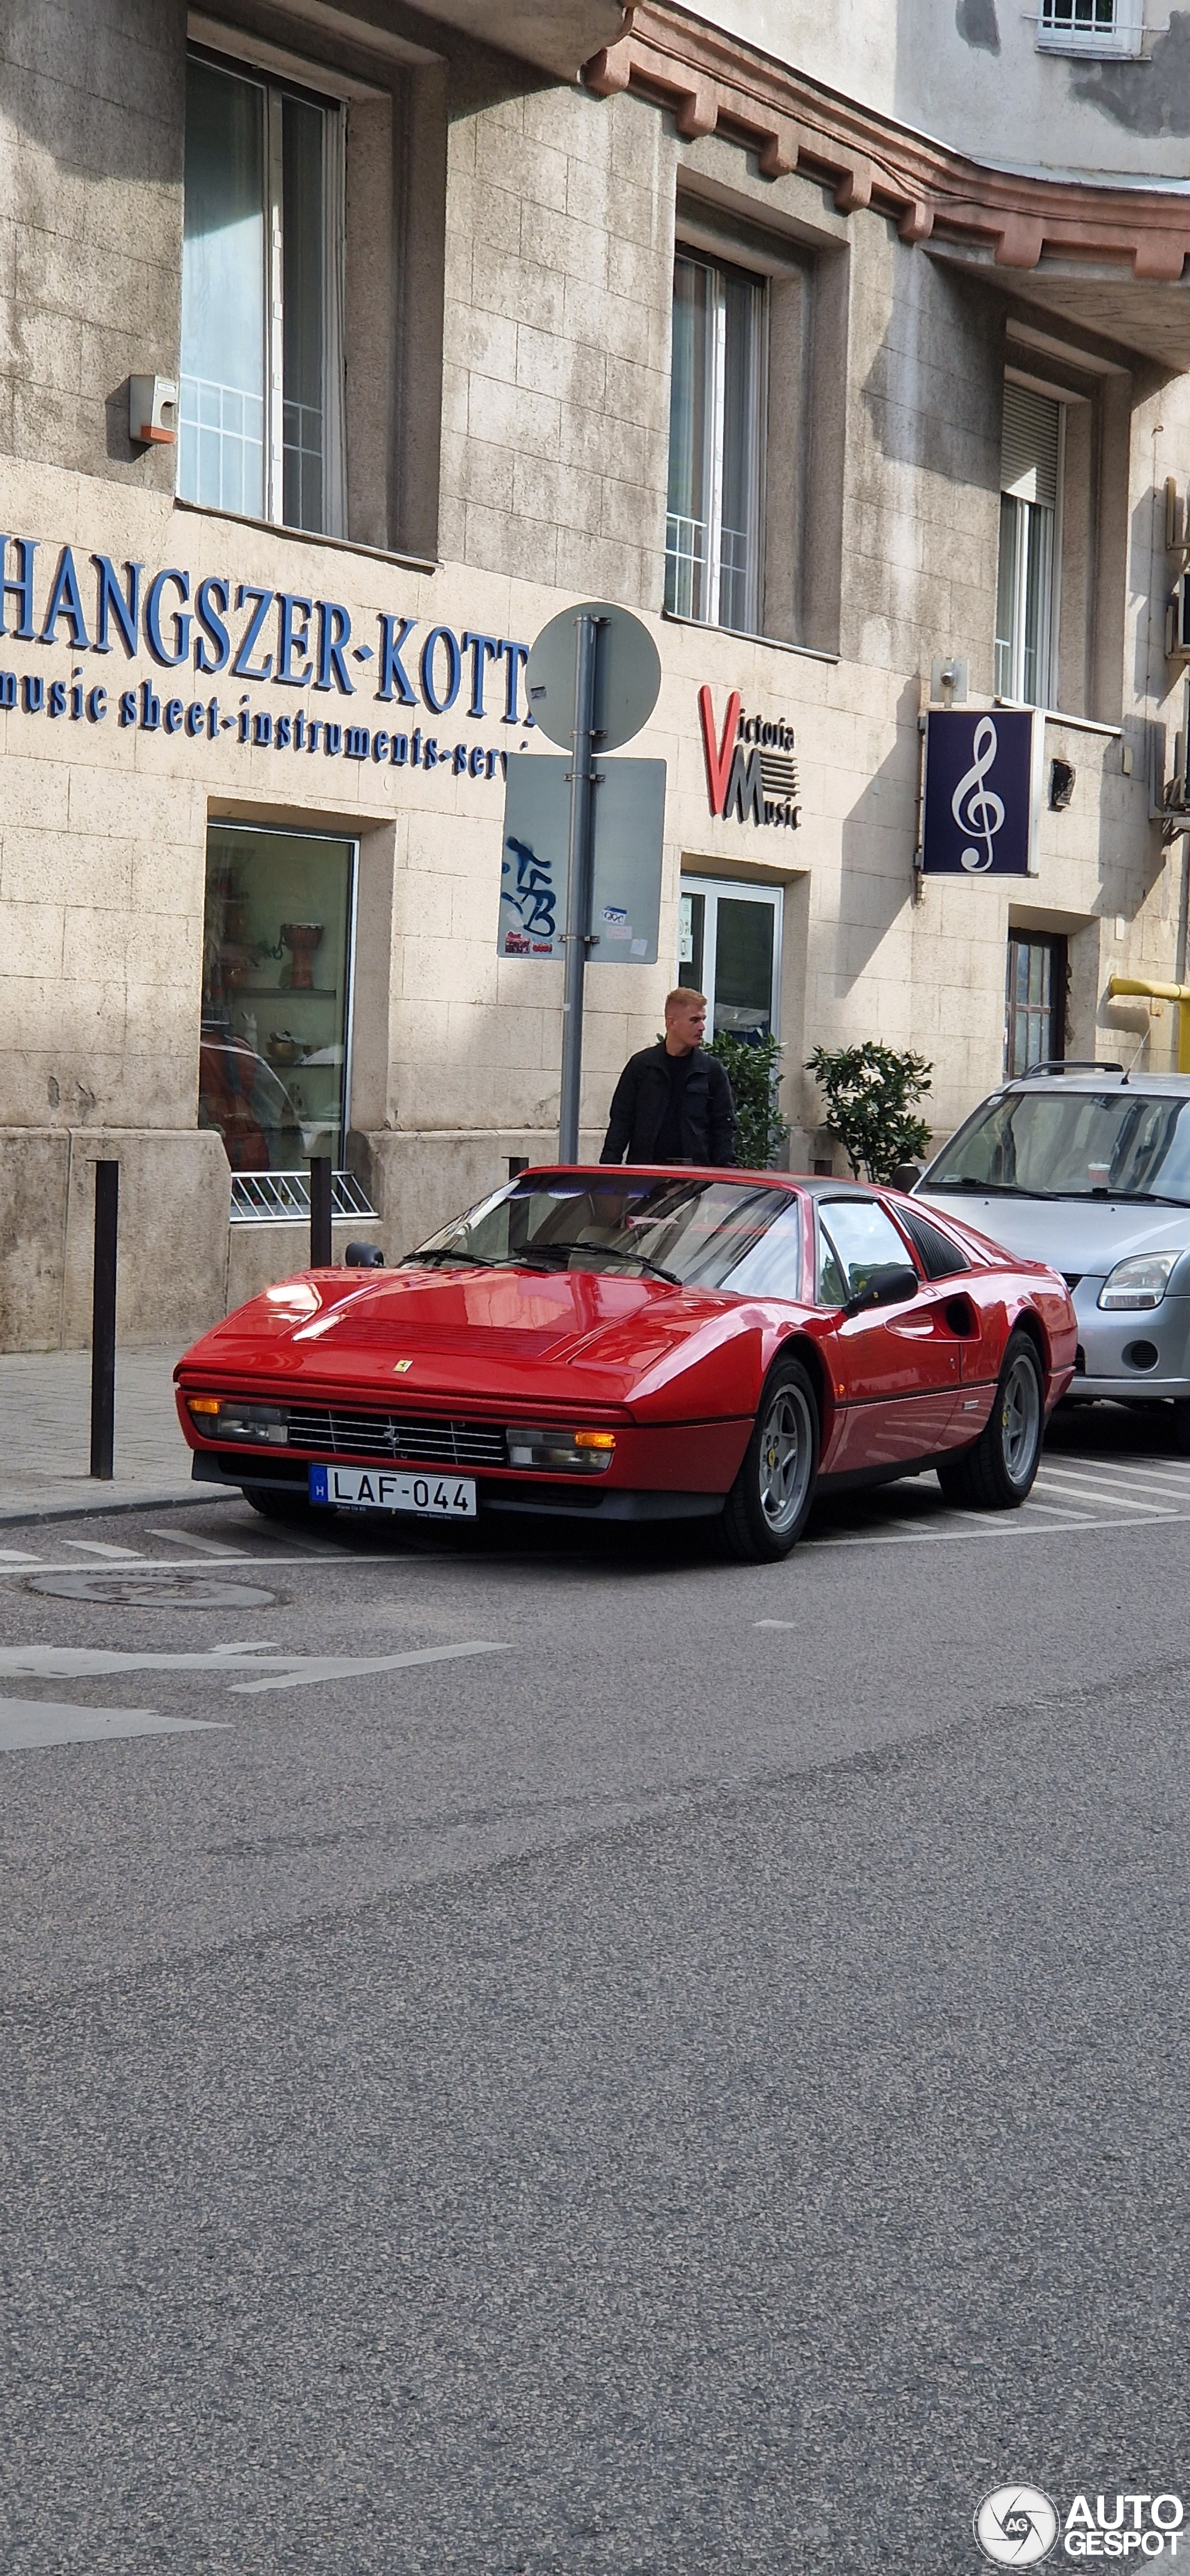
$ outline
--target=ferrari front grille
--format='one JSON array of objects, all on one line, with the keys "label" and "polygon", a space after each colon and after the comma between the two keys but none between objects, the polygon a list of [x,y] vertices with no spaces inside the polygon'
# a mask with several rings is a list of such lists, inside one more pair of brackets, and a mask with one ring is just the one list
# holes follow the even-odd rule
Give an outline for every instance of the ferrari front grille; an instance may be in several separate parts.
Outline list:
[{"label": "ferrari front grille", "polygon": [[444,1465],[462,1468],[505,1467],[509,1463],[503,1425],[430,1417],[414,1418],[344,1411],[334,1408],[290,1408],[288,1434],[290,1447],[338,1456],[403,1461],[415,1464]]}]

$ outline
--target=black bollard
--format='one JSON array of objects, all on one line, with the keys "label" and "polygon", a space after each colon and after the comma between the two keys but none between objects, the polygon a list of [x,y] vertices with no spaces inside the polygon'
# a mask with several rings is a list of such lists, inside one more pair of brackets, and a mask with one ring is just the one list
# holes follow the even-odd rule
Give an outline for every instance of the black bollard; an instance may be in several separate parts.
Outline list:
[{"label": "black bollard", "polygon": [[119,1164],[114,1160],[99,1160],[95,1166],[95,1193],[90,1464],[91,1478],[110,1481],[114,1472],[114,1422]]},{"label": "black bollard", "polygon": [[529,1157],[520,1155],[515,1155],[508,1158],[508,1176],[510,1181],[516,1178],[529,1167]]},{"label": "black bollard", "polygon": [[332,1165],[329,1155],[311,1158],[310,1167],[310,1267],[315,1268],[331,1266],[333,1258],[332,1217]]}]

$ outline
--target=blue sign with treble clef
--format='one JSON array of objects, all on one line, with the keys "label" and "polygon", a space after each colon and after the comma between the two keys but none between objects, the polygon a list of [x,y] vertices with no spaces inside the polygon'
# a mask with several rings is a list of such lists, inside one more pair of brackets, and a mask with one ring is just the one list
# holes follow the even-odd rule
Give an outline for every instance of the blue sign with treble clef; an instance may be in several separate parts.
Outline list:
[{"label": "blue sign with treble clef", "polygon": [[921,868],[927,874],[1026,876],[1034,871],[1041,782],[1036,755],[1043,726],[1033,709],[975,709],[964,707],[930,711],[927,720]]}]

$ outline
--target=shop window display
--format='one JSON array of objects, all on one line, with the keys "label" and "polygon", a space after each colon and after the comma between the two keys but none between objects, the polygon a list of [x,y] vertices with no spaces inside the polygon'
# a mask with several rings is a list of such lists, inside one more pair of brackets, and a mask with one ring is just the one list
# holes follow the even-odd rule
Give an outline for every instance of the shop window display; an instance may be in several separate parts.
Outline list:
[{"label": "shop window display", "polygon": [[199,1124],[220,1131],[233,1172],[302,1171],[313,1157],[329,1155],[335,1168],[342,1165],[346,1129],[354,844],[350,841],[218,825],[208,835],[200,1054]]}]

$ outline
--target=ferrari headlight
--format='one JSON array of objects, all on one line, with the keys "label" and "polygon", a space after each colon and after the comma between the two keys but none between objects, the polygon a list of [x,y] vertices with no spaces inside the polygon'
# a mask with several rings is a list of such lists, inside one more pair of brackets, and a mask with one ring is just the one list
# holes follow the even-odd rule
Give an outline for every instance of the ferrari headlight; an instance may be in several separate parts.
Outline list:
[{"label": "ferrari headlight", "polygon": [[1171,1275],[1182,1255],[1179,1249],[1129,1257],[1117,1264],[1104,1283],[1097,1302],[1100,1309],[1111,1311],[1130,1311],[1151,1310],[1162,1302],[1167,1292]]},{"label": "ferrari headlight", "polygon": [[228,1440],[253,1445],[286,1445],[288,1440],[288,1415],[286,1409],[277,1405],[255,1404],[231,1398],[192,1397],[186,1401],[197,1430],[207,1439]]},{"label": "ferrari headlight", "polygon": [[506,1430],[509,1465],[547,1472],[604,1473],[612,1462],[616,1443],[614,1433],[598,1430],[572,1430],[517,1426]]}]

